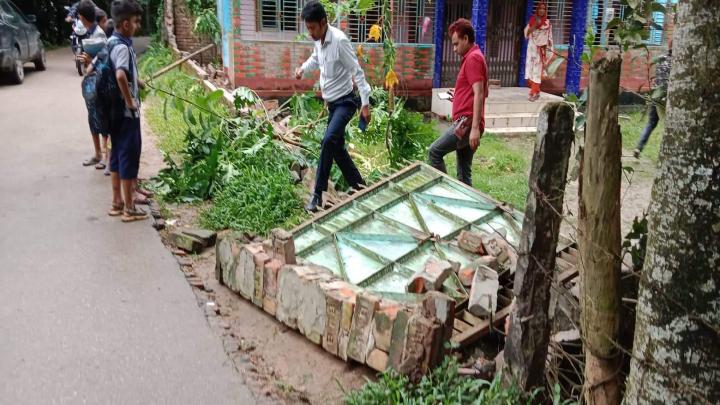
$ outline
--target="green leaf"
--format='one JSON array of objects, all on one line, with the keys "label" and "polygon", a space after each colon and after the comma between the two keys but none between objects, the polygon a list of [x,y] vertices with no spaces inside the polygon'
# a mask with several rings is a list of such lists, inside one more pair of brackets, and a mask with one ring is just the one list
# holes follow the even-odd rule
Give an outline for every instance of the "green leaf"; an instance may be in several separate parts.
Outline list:
[{"label": "green leaf", "polygon": [[569,102],[570,103],[576,103],[578,100],[578,98],[576,94],[572,93],[565,95],[565,101]]},{"label": "green leaf", "polygon": [[617,27],[621,24],[622,20],[618,17],[615,17],[607,23],[606,27],[606,31],[609,30],[613,29]]},{"label": "green leaf", "polygon": [[553,78],[557,70],[562,64],[565,60],[565,58],[561,57],[556,57],[550,64],[547,68],[546,71],[548,76]]},{"label": "green leaf", "polygon": [[640,4],[642,0],[626,0],[628,6],[633,9],[637,9]]},{"label": "green leaf", "polygon": [[352,11],[354,12],[363,15],[369,10],[374,7],[375,3],[375,0],[358,0],[354,10]]},{"label": "green leaf", "polygon": [[636,171],[635,170],[633,167],[629,166],[624,166],[623,165],[622,170],[628,174],[632,174]]},{"label": "green leaf", "polygon": [[650,11],[653,12],[665,13],[666,11],[666,7],[662,4],[659,3],[655,1],[652,1],[650,5]]}]

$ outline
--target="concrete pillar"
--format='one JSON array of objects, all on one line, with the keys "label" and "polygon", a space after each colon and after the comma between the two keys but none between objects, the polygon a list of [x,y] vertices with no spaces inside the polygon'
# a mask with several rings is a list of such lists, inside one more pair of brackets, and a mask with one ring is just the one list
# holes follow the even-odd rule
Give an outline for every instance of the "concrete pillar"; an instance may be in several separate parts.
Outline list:
[{"label": "concrete pillar", "polygon": [[437,88],[441,87],[442,68],[443,56],[443,48],[445,32],[445,0],[437,0],[435,6],[435,17],[433,35],[434,33],[435,53],[433,79],[433,88]]},{"label": "concrete pillar", "polygon": [[584,38],[586,31],[587,12],[588,0],[574,0],[573,4],[571,24],[571,32],[569,38],[569,43],[565,84],[565,90],[567,94],[574,94],[578,95],[580,92],[580,85],[582,70],[582,55],[584,47]]},{"label": "concrete pillar", "polygon": [[487,25],[487,17],[489,0],[473,0],[472,9],[472,24],[475,30],[476,42],[484,54],[485,52]]}]

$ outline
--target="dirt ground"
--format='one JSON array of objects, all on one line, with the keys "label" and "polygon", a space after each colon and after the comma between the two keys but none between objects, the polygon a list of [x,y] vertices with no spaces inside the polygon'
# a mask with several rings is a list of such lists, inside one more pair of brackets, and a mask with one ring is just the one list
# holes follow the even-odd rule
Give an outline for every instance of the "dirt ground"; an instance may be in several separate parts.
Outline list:
[{"label": "dirt ground", "polygon": [[[226,352],[260,403],[299,403],[328,404],[341,403],[346,391],[355,390],[363,385],[366,377],[372,377],[375,372],[363,366],[343,362],[309,341],[305,337],[281,324],[262,310],[218,283],[215,277],[215,249],[208,249],[200,255],[187,255],[169,245],[197,298],[199,306],[203,307],[211,328],[221,337]],[[156,145],[156,138],[144,120],[142,124],[143,144],[140,179],[149,179],[163,167],[163,158]],[[166,218],[169,228],[195,225],[199,206],[170,206],[166,207],[173,213],[172,218]],[[159,232],[165,241],[168,233],[167,229]]]},{"label": "dirt ground", "polygon": [[[656,168],[655,163],[645,157],[637,159],[632,156],[632,151],[623,150],[622,161],[622,166],[632,168],[632,173],[624,171],[621,183],[621,234],[623,238],[630,230],[635,217],[642,217],[643,212],[647,211],[651,198],[652,187]],[[565,220],[561,226],[561,232],[575,241],[578,207],[578,179],[572,180],[572,173],[577,165],[576,155],[578,147],[574,144],[572,155],[570,159],[568,181],[565,192]],[[528,161],[532,160],[534,144],[534,137],[512,137],[506,139],[508,146],[521,152],[527,157]]]}]

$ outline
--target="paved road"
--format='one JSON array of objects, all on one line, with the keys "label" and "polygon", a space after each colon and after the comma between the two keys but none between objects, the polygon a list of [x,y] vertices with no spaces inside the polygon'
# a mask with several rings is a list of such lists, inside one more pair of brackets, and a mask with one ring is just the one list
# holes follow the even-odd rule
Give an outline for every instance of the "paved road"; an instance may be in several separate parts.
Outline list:
[{"label": "paved road", "polygon": [[49,52],[49,71],[38,73],[27,67],[25,83],[19,87],[0,83],[0,404],[92,403],[145,404],[155,403],[198,404],[253,403],[252,397],[222,349],[221,341],[209,328],[191,290],[170,253],[163,246],[149,221],[125,224],[105,214],[110,201],[110,181],[98,171],[80,164],[92,151],[78,77],[66,49]]}]

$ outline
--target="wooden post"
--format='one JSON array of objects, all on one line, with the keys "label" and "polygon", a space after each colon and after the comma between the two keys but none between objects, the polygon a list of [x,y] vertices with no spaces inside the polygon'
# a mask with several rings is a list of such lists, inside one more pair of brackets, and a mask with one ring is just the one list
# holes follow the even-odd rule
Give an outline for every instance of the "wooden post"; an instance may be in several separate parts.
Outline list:
[{"label": "wooden post", "polygon": [[563,209],[563,203],[570,152],[573,139],[574,112],[570,106],[563,102],[547,104],[541,112],[535,149],[529,181],[530,188],[527,200],[514,285],[515,303],[510,316],[510,322],[505,352],[505,358],[512,375],[524,390],[544,386],[544,372],[549,340],[550,326],[548,316],[550,289],[555,273],[555,260]]},{"label": "wooden post", "polygon": [[585,401],[589,404],[619,404],[620,398],[618,366],[620,359],[616,344],[619,326],[620,296],[619,292],[621,239],[620,228],[621,144],[621,137],[618,122],[618,106],[619,84],[622,59],[616,54],[601,59],[591,65],[584,152],[580,167],[579,202],[579,241],[581,286],[582,330],[586,358],[585,379]]}]

